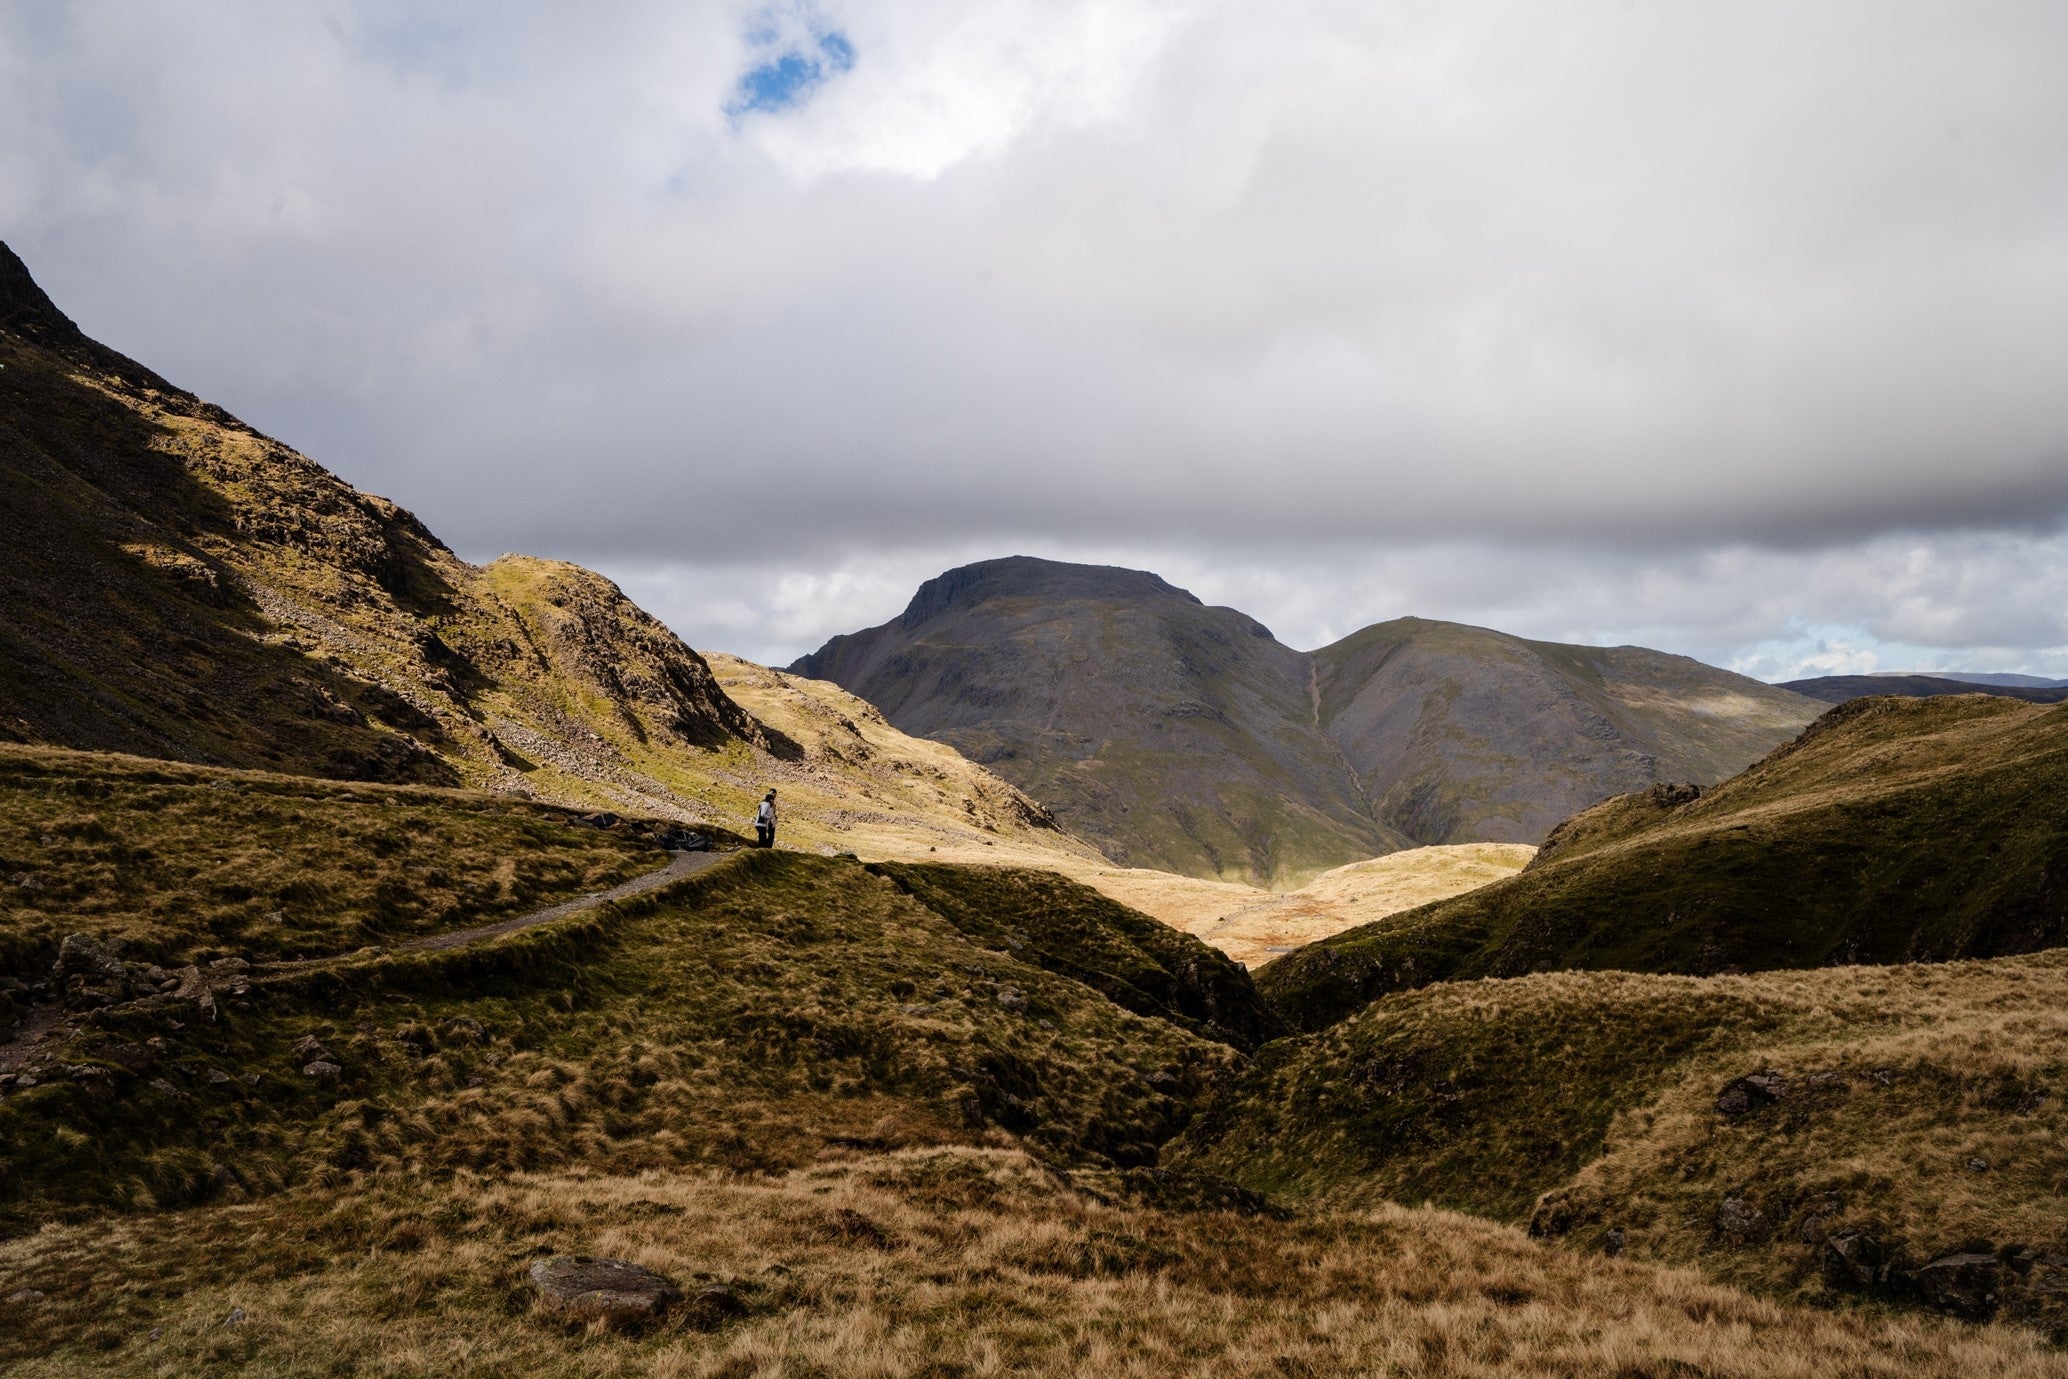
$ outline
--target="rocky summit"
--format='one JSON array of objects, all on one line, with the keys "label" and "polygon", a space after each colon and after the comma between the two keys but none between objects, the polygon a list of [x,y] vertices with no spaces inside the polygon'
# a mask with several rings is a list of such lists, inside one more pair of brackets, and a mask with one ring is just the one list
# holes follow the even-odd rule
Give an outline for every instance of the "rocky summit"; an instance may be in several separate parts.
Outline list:
[{"label": "rocky summit", "polygon": [[1310,654],[1283,645],[1258,621],[1234,609],[1210,606],[1150,573],[1016,557],[963,567],[926,582],[897,620],[833,640],[790,667],[797,674],[831,680],[878,705],[899,729],[948,742],[1047,803],[1067,827],[1100,845],[1117,863],[1285,886],[1358,858],[1423,844],[1538,841],[1559,819],[1609,796],[1673,778],[1715,783],[1795,735],[1823,709],[1819,702],[1687,659],[1634,647],[1594,648],[1538,642],[1477,628],[1410,617],[1376,625]]}]

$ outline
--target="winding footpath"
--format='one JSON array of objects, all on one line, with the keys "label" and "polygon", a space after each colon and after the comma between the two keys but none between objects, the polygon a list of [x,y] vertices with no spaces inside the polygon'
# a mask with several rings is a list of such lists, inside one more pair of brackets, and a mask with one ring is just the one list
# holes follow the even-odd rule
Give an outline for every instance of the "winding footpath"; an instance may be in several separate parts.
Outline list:
[{"label": "winding footpath", "polygon": [[671,853],[670,865],[603,891],[591,893],[524,915],[468,929],[420,937],[393,946],[395,952],[440,951],[469,945],[580,913],[603,904],[644,894],[703,872],[730,854],[713,851]]},{"label": "winding footpath", "polygon": [[[610,888],[576,897],[532,912],[472,928],[424,936],[390,946],[383,951],[398,953],[443,951],[479,943],[581,913],[605,904],[645,894],[702,873],[732,854],[718,851],[684,852],[672,852],[667,866]],[[13,1072],[27,1062],[54,1035],[60,1034],[66,1024],[63,1008],[53,1003],[34,1007],[25,1015],[7,1043],[0,1044],[0,1073]],[[360,955],[353,953],[293,961],[257,964],[249,970],[218,979],[220,985],[245,984]],[[172,999],[164,996],[145,996],[143,1000]]]}]

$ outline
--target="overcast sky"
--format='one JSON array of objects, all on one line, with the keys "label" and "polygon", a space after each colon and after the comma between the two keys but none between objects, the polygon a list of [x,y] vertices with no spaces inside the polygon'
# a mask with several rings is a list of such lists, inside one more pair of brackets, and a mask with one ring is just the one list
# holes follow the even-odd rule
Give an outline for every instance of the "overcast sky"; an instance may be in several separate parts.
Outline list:
[{"label": "overcast sky", "polygon": [[469,559],[522,549],[599,567],[696,644],[778,662],[900,609],[918,580],[965,560],[1019,552],[1146,566],[1309,647],[1403,612],[1480,622],[1535,636],[1658,645],[1764,676],[1920,666],[2068,672],[2068,4],[1956,0],[1160,3],[1143,0],[620,4],[27,0],[0,8],[0,233],[85,329],[423,517]]}]

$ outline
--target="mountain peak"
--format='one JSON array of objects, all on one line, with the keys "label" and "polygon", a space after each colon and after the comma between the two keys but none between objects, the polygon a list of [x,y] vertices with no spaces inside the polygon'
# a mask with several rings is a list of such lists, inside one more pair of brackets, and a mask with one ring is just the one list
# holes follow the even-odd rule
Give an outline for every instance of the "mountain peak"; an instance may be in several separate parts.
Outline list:
[{"label": "mountain peak", "polygon": [[76,325],[63,314],[34,280],[25,263],[4,242],[0,242],[0,327],[45,342],[51,342],[51,337],[61,337],[67,341],[79,338],[81,333]]},{"label": "mountain peak", "polygon": [[1041,597],[1055,599],[1174,599],[1197,605],[1201,600],[1150,572],[1111,566],[1084,565],[1017,555],[978,562],[952,569],[922,584],[898,620],[900,625],[909,629],[952,610],[971,607],[997,597]]},{"label": "mountain peak", "polygon": [[23,260],[6,244],[0,241],[0,328],[74,363],[132,386],[153,389],[178,404],[191,404],[215,421],[230,422],[226,413],[199,402],[152,371],[86,335],[37,284]]}]

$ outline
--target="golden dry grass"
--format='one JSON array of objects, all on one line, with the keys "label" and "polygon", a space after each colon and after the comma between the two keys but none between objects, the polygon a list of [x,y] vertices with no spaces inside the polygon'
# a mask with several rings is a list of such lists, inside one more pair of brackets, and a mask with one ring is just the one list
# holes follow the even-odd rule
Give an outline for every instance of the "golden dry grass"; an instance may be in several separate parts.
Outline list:
[{"label": "golden dry grass", "polygon": [[83,932],[129,945],[126,957],[177,965],[235,953],[252,960],[323,954],[508,916],[615,884],[660,866],[666,857],[651,845],[584,827],[527,803],[469,791],[332,782],[261,772],[220,770],[124,756],[0,744],[0,976],[36,977],[47,967],[63,934]]},{"label": "golden dry grass", "polygon": [[[0,1357],[20,1379],[78,1375],[438,1376],[569,1375],[587,1378],[776,1379],[777,1375],[933,1379],[967,1376],[1415,1376],[1419,1379],[1686,1379],[1917,1379],[1985,1374],[2027,1379],[2068,1374],[2068,1360],[2018,1330],[1785,1307],[1669,1269],[1589,1259],[1529,1242],[1516,1230],[1431,1210],[1388,1207],[1331,1218],[1284,1221],[1229,1213],[1174,1214],[1096,1198],[1013,1150],[949,1149],[851,1157],[757,1180],[660,1171],[625,1178],[576,1173],[381,1179],[249,1205],[60,1228],[0,1245],[0,1296],[34,1287],[45,1300],[9,1304]],[[692,1301],[645,1335],[572,1325],[538,1311],[523,1280],[530,1259],[555,1252],[625,1257],[692,1286],[725,1286],[743,1316]]]},{"label": "golden dry grass", "polygon": [[[1618,1230],[1629,1255],[1682,1265],[1774,1295],[1829,1303],[1841,1294],[1822,1275],[1822,1242],[1841,1231],[1866,1231],[1895,1265],[1884,1296],[1903,1297],[1902,1272],[1963,1248],[2001,1256],[2005,1312],[2058,1332],[2068,1316],[2068,949],[2015,958],[1698,978],[1611,972],[1566,972],[1435,986],[1387,997],[1327,1031],[1271,1046],[1227,1101],[1189,1129],[1174,1158],[1262,1189],[1337,1205],[1420,1198],[1521,1222],[1594,1253]],[[1786,1089],[1778,1101],[1727,1114],[1717,1098],[1738,1077],[1778,1072]]]},{"label": "golden dry grass", "polygon": [[1253,968],[1305,943],[1510,876],[1527,864],[1535,849],[1520,844],[1474,844],[1418,848],[1337,868],[1290,892],[1114,865],[1088,844],[1056,829],[1030,826],[1029,804],[1010,786],[945,744],[901,734],[879,711],[836,685],[775,671],[721,653],[707,659],[725,692],[756,716],[806,747],[806,766],[785,783],[786,836],[802,847],[853,851],[866,860],[998,864],[1051,869],[1207,942]]},{"label": "golden dry grass", "polygon": [[1096,873],[1081,878],[1109,895],[1200,937],[1254,969],[1305,944],[1438,900],[1447,899],[1514,875],[1527,865],[1536,848],[1525,844],[1477,843],[1415,848],[1332,869],[1294,892],[1274,893],[1239,887],[1240,895],[1224,895],[1221,883],[1181,884],[1186,878],[1136,880],[1140,873]]}]

